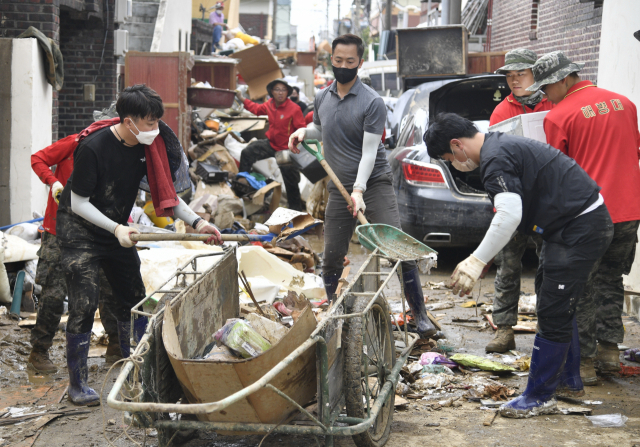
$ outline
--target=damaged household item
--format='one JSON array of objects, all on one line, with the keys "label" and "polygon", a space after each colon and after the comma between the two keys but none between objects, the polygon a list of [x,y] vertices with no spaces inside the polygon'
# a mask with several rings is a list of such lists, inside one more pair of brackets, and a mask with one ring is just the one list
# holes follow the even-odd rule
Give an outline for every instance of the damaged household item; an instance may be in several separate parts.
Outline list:
[{"label": "damaged household item", "polygon": [[271,344],[257,332],[244,320],[235,318],[227,320],[226,324],[213,335],[214,339],[219,343],[223,344],[233,351],[238,353],[243,359],[256,357],[271,348]]},{"label": "damaged household item", "polygon": [[170,217],[159,217],[156,215],[154,206],[152,201],[147,201],[144,206],[143,209],[145,213],[153,223],[156,226],[160,228],[164,228],[174,223],[174,220]]},{"label": "damaged household item", "polygon": [[230,108],[233,104],[235,96],[235,91],[211,87],[207,88],[195,87],[187,87],[187,104],[196,107],[202,107],[216,109],[223,109]]},{"label": "damaged household item", "polygon": [[30,243],[19,237],[8,234],[4,234],[4,242],[5,246],[4,255],[4,262],[6,263],[38,259],[37,253],[40,247],[39,244]]},{"label": "damaged household item", "polygon": [[543,122],[548,111],[541,111],[543,112],[528,113],[516,116],[495,124],[487,129],[491,132],[497,132],[529,138],[546,144],[547,142],[546,135],[544,131]]},{"label": "damaged household item", "polygon": [[209,184],[214,183],[226,182],[230,172],[221,170],[219,167],[208,163],[197,161],[196,174],[201,177],[204,182]]},{"label": "damaged household item", "polygon": [[249,313],[246,318],[247,321],[255,331],[272,345],[274,345],[280,341],[288,332],[288,328],[279,323],[275,322],[256,313]]},{"label": "damaged household item", "polygon": [[313,228],[323,222],[314,218],[305,212],[291,210],[280,206],[265,223],[271,232],[280,235],[277,240],[280,240],[299,235]]},{"label": "damaged household item", "polygon": [[263,97],[267,95],[267,86],[271,81],[284,77],[278,63],[265,44],[260,44],[234,53],[234,58],[241,60],[237,67],[240,74],[247,84],[249,96],[252,101]]},{"label": "damaged household item", "polygon": [[476,368],[486,371],[501,372],[512,372],[516,371],[516,368],[492,360],[477,356],[466,354],[455,354],[449,358],[456,363],[467,367]]}]

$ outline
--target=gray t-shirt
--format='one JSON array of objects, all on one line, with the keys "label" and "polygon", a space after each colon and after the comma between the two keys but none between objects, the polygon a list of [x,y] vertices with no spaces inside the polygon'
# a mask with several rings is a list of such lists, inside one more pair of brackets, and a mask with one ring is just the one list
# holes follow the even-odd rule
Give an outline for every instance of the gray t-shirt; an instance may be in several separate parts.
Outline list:
[{"label": "gray t-shirt", "polygon": [[[346,188],[351,189],[356,179],[359,165],[362,155],[363,136],[365,131],[374,134],[383,134],[386,120],[386,107],[381,97],[372,89],[357,79],[347,95],[341,99],[337,92],[337,82],[321,91],[316,95],[314,103],[314,124],[322,126],[322,136],[325,158],[340,180]],[[383,144],[380,141],[375,163],[370,179],[374,179],[383,174],[388,174],[392,172],[387,160]]]}]

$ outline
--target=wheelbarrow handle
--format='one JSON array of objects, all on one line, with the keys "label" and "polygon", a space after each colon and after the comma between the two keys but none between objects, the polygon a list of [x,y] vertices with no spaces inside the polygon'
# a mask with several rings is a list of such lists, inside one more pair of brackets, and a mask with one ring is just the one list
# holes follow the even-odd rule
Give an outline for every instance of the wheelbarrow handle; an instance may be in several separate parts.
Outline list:
[{"label": "wheelbarrow handle", "polygon": [[[188,234],[180,233],[148,233],[138,234],[134,233],[130,235],[130,239],[135,242],[140,241],[205,241],[212,235],[208,234],[196,234],[192,233]],[[237,234],[221,234],[222,241],[249,242],[257,241],[264,242],[272,242],[274,238],[272,235]]]},{"label": "wheelbarrow handle", "polygon": [[[344,187],[333,170],[332,169],[327,162],[319,149],[320,144],[318,140],[308,140],[300,142],[309,153],[315,156],[325,170],[327,174],[338,189],[350,207],[354,205],[350,195]],[[360,210],[358,212],[357,217],[360,223],[366,225],[369,223]],[[309,144],[314,144],[317,149],[315,150],[310,147]]]}]

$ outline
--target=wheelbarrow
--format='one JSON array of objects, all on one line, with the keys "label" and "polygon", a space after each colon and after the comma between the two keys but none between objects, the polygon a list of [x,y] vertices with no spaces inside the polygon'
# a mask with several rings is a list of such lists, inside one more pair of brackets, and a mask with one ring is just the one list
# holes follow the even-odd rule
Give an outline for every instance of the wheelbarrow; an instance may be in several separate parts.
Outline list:
[{"label": "wheelbarrow", "polygon": [[[384,446],[390,437],[394,408],[395,390],[400,372],[419,336],[404,331],[404,349],[396,353],[389,308],[384,292],[392,278],[401,270],[401,259],[391,259],[376,246],[355,275],[319,322],[306,320],[300,333],[308,334],[286,349],[280,346],[284,338],[269,350],[252,359],[223,362],[187,358],[202,350],[209,337],[228,318],[239,316],[236,247],[223,252],[196,256],[182,267],[160,288],[149,295],[164,294],[152,313],[141,309],[149,296],[132,308],[132,315],[148,316],[149,321],[144,334],[121,370],[107,400],[109,407],[130,413],[138,426],[157,428],[160,447],[170,446],[178,431],[196,429],[228,434],[265,434],[278,433],[323,438],[324,446],[333,446],[335,436],[351,436],[356,446]],[[198,271],[197,261],[204,256],[219,256],[219,261],[205,271]],[[406,253],[433,253],[426,245],[420,250],[407,241],[397,240],[398,247],[411,245],[413,250],[402,250],[408,260]],[[124,386],[142,391],[137,399],[124,399],[119,395]],[[273,356],[267,366],[257,372],[249,368],[251,361],[265,366],[271,351]],[[393,267],[387,272],[380,268],[380,259],[390,260]],[[377,239],[369,233],[366,240],[374,244]],[[185,358],[176,360],[176,352],[181,352]],[[187,415],[195,415],[198,420],[187,420]],[[176,343],[174,333],[181,335]],[[304,443],[311,446],[313,440]]]}]

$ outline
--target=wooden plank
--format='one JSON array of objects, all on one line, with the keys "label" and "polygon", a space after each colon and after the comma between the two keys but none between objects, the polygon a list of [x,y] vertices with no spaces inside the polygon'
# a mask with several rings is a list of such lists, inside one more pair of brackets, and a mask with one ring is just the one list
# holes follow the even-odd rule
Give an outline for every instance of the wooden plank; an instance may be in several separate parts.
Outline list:
[{"label": "wooden plank", "polygon": [[12,39],[0,39],[0,80],[0,110],[2,111],[0,117],[0,226],[11,224],[10,189],[10,171],[11,161],[10,157],[11,149],[11,87],[12,43]]}]

